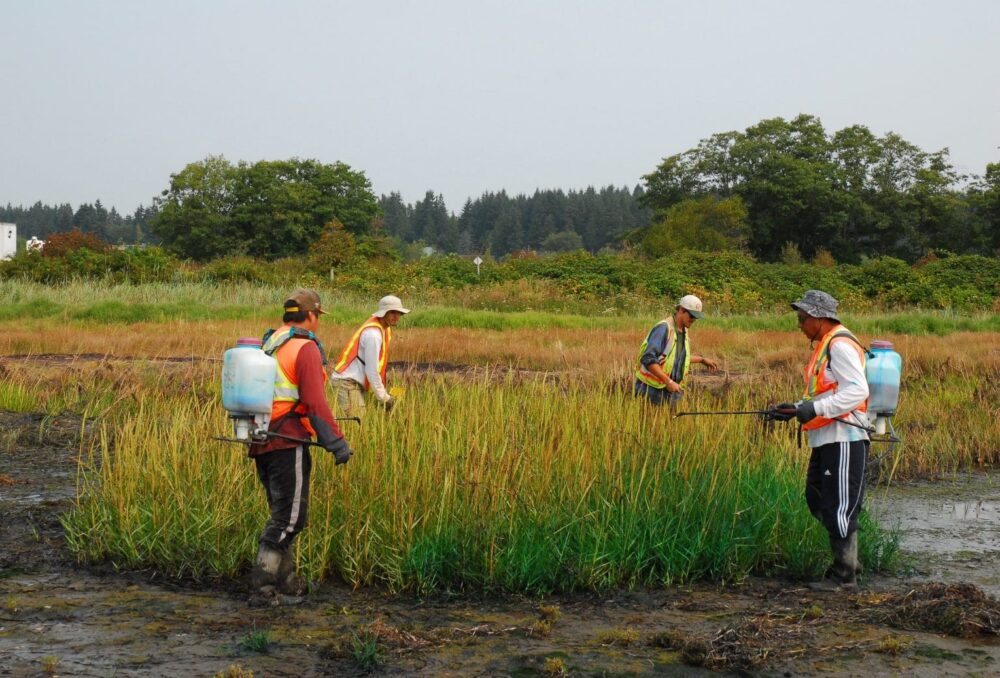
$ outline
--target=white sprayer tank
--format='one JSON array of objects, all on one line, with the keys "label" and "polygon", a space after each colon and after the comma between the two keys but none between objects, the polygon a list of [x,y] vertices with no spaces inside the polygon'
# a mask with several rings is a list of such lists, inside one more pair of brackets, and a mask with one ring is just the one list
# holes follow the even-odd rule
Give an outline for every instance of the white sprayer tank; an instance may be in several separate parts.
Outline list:
[{"label": "white sprayer tank", "polygon": [[267,430],[271,415],[277,371],[277,361],[262,351],[262,341],[255,338],[240,338],[235,346],[224,353],[222,376],[222,392],[223,406],[234,421],[235,437],[250,443],[254,434],[260,435]]},{"label": "white sprayer tank", "polygon": [[893,344],[887,341],[873,341],[871,345],[871,356],[866,365],[866,376],[869,386],[869,400],[868,409],[869,417],[873,419],[878,433],[884,433],[886,419],[894,415],[898,404],[901,378],[902,358],[894,349]]}]

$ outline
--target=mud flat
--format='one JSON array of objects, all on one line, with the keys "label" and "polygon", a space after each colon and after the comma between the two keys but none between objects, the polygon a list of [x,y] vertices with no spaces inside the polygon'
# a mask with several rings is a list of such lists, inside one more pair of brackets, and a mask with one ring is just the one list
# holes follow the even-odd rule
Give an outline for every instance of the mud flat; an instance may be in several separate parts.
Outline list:
[{"label": "mud flat", "polygon": [[245,581],[169,582],[152,572],[116,572],[112,566],[79,568],[65,549],[58,517],[73,501],[79,419],[0,413],[0,624],[0,676],[209,676],[217,674],[268,676],[362,675],[370,673],[425,675],[715,675],[719,673],[775,675],[996,675],[1000,670],[1000,608],[994,598],[1000,581],[997,504],[1000,492],[990,477],[980,474],[872,492],[869,506],[880,520],[899,527],[909,569],[902,578],[869,577],[855,596],[814,595],[794,581],[751,579],[733,588],[705,585],[535,599],[517,596],[416,599],[356,591],[325,583],[300,604],[280,607],[251,607]]}]

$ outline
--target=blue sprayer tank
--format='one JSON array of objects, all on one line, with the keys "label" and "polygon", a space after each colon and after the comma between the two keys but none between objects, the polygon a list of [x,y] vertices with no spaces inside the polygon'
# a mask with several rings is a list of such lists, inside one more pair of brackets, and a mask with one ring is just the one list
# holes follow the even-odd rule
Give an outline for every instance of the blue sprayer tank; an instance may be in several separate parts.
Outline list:
[{"label": "blue sprayer tank", "polygon": [[902,361],[901,357],[893,348],[893,343],[886,341],[873,341],[871,345],[871,356],[866,363],[866,375],[870,391],[868,408],[869,418],[883,418],[891,416],[895,413],[898,403],[901,375]]},{"label": "blue sprayer tank", "polygon": [[265,437],[270,418],[274,395],[274,389],[278,363],[270,356],[263,352],[261,340],[254,338],[242,338],[237,341],[236,346],[224,352],[222,376],[222,392],[223,406],[234,421],[235,438],[249,442],[254,438]]}]

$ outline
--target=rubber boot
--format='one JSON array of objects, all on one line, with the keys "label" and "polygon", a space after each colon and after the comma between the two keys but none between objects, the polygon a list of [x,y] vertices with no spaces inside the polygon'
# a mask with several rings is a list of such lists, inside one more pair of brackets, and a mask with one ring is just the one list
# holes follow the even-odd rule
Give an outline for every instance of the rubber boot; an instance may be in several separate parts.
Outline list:
[{"label": "rubber boot", "polygon": [[846,564],[853,567],[855,577],[863,572],[863,567],[858,555],[858,547],[857,530],[848,536],[848,544],[846,552]]},{"label": "rubber boot", "polygon": [[278,574],[283,555],[282,552],[261,544],[251,574],[251,584],[253,588],[262,593],[273,593],[277,583]]},{"label": "rubber boot", "polygon": [[290,549],[283,553],[278,569],[276,578],[278,591],[282,594],[295,597],[302,596],[306,589],[305,582],[296,574],[295,569],[294,558]]},{"label": "rubber boot", "polygon": [[830,537],[830,541],[833,558],[833,564],[829,567],[821,580],[809,583],[808,587],[813,590],[824,591],[836,591],[844,589],[852,590],[856,588],[857,547],[856,532],[846,538]]}]

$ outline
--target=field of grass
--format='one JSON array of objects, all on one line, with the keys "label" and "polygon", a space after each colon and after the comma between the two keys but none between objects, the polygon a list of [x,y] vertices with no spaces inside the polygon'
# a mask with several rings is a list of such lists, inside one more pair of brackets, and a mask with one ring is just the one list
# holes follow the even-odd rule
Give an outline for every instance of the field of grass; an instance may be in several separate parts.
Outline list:
[{"label": "field of grass", "polygon": [[[255,326],[272,320],[287,289],[246,283],[238,284],[152,283],[138,285],[84,280],[57,286],[13,280],[0,280],[0,322],[28,319],[58,324],[93,325],[133,325],[147,323],[244,321]],[[595,329],[646,328],[672,309],[672,298],[654,302],[646,299],[632,312],[625,312],[621,306],[588,305],[570,312],[530,310],[509,311],[503,297],[497,298],[490,308],[469,308],[465,303],[468,292],[417,289],[399,292],[407,305],[420,311],[406,319],[409,327],[499,330],[559,328],[568,329]],[[843,314],[844,321],[858,332],[939,335],[962,331],[979,332],[1000,332],[1000,315],[988,312],[962,313],[946,310],[910,310],[852,315],[848,307]],[[708,303],[709,325],[724,330],[765,331],[795,330],[792,310],[785,315],[762,310],[758,314],[719,313]],[[329,315],[324,320],[331,325],[360,323],[373,311],[377,299],[350,292],[318,287]]]},{"label": "field of grass", "polygon": [[[389,379],[406,386],[406,396],[390,417],[378,412],[344,430],[357,453],[349,465],[335,468],[324,451],[316,449],[309,526],[300,539],[298,559],[307,576],[390,590],[559,591],[709,580],[733,581],[752,573],[805,577],[821,569],[827,556],[825,536],[800,499],[807,450],[797,448],[792,425],[767,428],[751,417],[673,418],[630,397],[630,363],[652,317],[598,318],[544,314],[474,314],[455,308],[422,309],[415,302],[395,341]],[[241,447],[211,440],[229,433],[219,398],[220,355],[240,336],[257,335],[277,321],[274,301],[281,293],[252,287],[72,286],[47,296],[6,282],[0,292],[9,305],[59,310],[0,320],[0,356],[22,356],[4,360],[0,407],[22,411],[77,412],[97,422],[81,453],[78,505],[65,519],[69,545],[83,561],[108,560],[122,567],[151,567],[173,576],[232,577],[247,569],[266,513],[264,498]],[[905,441],[884,464],[900,480],[995,464],[1000,456],[1000,355],[994,318],[912,313],[848,319],[864,339],[892,339],[904,358],[904,387],[897,427]],[[789,315],[709,317],[694,328],[694,350],[722,361],[722,375],[693,374],[682,410],[752,409],[796,397],[801,387],[799,372],[810,351]],[[368,300],[355,299],[331,306],[319,334],[333,352],[366,314]],[[895,555],[891,536],[866,521],[862,538],[863,560],[870,566],[886,565]],[[134,321],[80,311],[103,305],[172,309]],[[447,373],[427,371],[432,364],[447,364]]]}]

